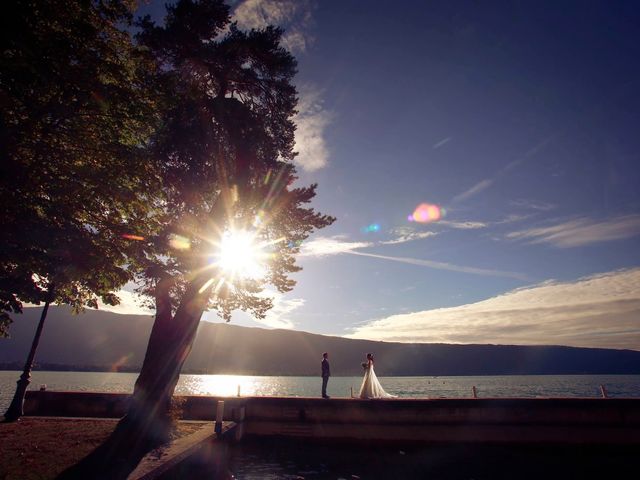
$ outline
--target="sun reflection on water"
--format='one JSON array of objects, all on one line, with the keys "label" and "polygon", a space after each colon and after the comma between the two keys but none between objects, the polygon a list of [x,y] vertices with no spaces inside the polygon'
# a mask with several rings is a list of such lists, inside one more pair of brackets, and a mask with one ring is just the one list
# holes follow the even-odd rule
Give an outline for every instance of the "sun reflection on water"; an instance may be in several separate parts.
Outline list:
[{"label": "sun reflection on water", "polygon": [[284,394],[282,386],[277,377],[267,377],[236,375],[182,375],[179,383],[176,389],[176,394],[188,394],[220,396],[276,396]]}]

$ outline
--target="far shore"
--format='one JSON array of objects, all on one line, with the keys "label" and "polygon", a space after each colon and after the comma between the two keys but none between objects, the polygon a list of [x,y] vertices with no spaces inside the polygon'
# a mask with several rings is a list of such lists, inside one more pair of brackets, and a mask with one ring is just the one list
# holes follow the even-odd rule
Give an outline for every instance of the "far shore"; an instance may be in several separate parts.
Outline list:
[{"label": "far shore", "polygon": [[[610,372],[606,373],[598,372],[536,373],[501,373],[481,374],[475,373],[453,374],[424,375],[406,374],[394,372],[389,374],[379,374],[380,377],[434,378],[443,377],[483,377],[506,376],[512,377],[525,376],[582,376],[621,375],[625,376],[632,375],[640,375],[640,373],[631,374],[626,372]],[[31,372],[57,372],[80,373],[139,373],[139,367],[124,367],[115,369],[107,366],[77,366],[47,365],[33,367]],[[181,375],[218,375],[241,376],[274,377],[319,377],[318,372],[312,372],[301,374],[270,372],[235,372],[191,370],[181,371]],[[0,364],[0,371],[21,373],[24,365],[10,364]],[[332,375],[333,378],[342,378],[361,377],[360,372],[350,374]]]}]

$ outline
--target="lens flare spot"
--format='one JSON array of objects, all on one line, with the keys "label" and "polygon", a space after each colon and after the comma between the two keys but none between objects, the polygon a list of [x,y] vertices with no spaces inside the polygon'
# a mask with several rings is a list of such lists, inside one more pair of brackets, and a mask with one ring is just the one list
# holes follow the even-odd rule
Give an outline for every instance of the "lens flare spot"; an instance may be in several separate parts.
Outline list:
[{"label": "lens flare spot", "polygon": [[190,241],[188,238],[175,234],[169,235],[169,244],[171,248],[178,250],[188,250],[190,247]]},{"label": "lens flare spot", "polygon": [[444,209],[441,209],[438,205],[423,203],[418,205],[412,214],[408,216],[408,221],[413,222],[424,223],[428,223],[440,220],[444,215]]},{"label": "lens flare spot", "polygon": [[130,360],[134,355],[133,353],[129,353],[122,356],[115,361],[110,367],[110,371],[113,372],[118,372],[122,369],[121,368],[128,365]]},{"label": "lens flare spot", "polygon": [[198,293],[201,294],[205,291],[212,285],[215,280],[214,278],[209,278],[201,287]]},{"label": "lens flare spot", "polygon": [[122,237],[123,238],[130,240],[141,241],[143,241],[145,238],[141,236],[130,234],[123,234]]},{"label": "lens flare spot", "polygon": [[380,225],[376,223],[372,223],[372,224],[362,228],[362,232],[365,233],[372,233],[379,232],[381,228],[381,226]]}]

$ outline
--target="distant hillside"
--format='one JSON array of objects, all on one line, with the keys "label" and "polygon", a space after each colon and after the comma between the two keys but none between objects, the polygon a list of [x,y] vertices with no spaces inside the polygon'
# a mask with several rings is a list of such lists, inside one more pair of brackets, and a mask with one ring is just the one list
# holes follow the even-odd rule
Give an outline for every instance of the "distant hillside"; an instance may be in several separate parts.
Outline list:
[{"label": "distant hillside", "polygon": [[[185,366],[185,371],[197,372],[271,375],[318,375],[321,352],[329,351],[333,375],[361,375],[361,364],[367,351],[375,353],[377,372],[381,375],[462,375],[539,374],[640,374],[640,355],[638,351],[545,346],[455,345],[443,344],[402,344],[348,339],[287,330],[271,330],[236,326],[229,324],[202,322],[193,350]],[[93,310],[74,317],[66,307],[52,307],[50,311],[35,362],[45,368],[68,369],[138,369],[142,362],[152,322],[149,316],[121,315]],[[11,339],[0,339],[0,365],[22,368],[41,312],[41,308],[29,308],[10,326]]]}]

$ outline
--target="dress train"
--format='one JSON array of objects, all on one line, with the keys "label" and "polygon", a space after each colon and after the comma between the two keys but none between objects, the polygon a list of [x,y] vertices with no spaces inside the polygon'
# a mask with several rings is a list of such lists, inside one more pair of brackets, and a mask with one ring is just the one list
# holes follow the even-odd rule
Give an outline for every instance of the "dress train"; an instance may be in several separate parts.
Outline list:
[{"label": "dress train", "polygon": [[386,398],[394,398],[397,396],[388,393],[385,391],[378,380],[374,370],[373,363],[369,363],[369,365],[365,368],[365,372],[359,395],[359,398],[363,399]]}]

